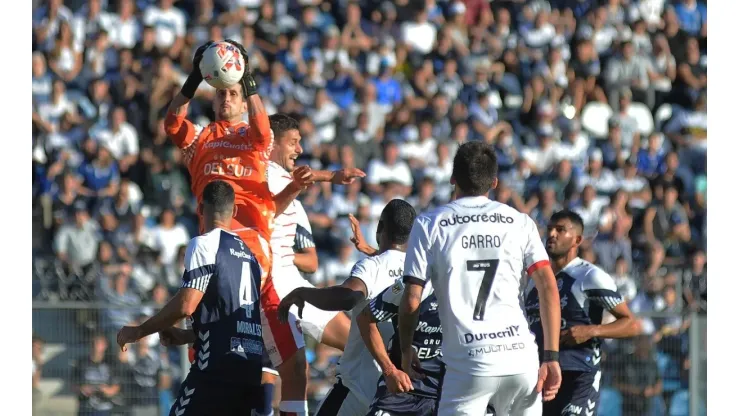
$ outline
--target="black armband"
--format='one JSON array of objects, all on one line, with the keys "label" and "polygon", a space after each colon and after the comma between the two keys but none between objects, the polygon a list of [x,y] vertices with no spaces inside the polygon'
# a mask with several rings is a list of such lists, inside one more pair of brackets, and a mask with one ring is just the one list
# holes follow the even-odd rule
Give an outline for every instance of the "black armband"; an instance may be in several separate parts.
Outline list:
[{"label": "black armband", "polygon": [[242,81],[245,89],[246,97],[248,97],[257,94],[257,85],[255,80],[251,72],[246,72],[243,77]]},{"label": "black armband", "polygon": [[543,355],[543,363],[548,362],[559,362],[559,351],[544,350]]},{"label": "black armband", "polygon": [[190,74],[183,85],[181,89],[181,94],[191,100],[194,97],[195,93],[203,79],[203,77],[197,69],[190,73]]}]

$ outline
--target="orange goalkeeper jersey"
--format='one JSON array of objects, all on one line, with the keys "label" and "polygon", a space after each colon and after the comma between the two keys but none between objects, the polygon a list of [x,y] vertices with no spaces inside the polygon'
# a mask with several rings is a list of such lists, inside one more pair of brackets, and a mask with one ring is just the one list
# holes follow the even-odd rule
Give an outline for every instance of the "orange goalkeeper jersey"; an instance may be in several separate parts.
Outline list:
[{"label": "orange goalkeeper jersey", "polygon": [[267,114],[259,115],[250,120],[251,126],[244,122],[232,124],[226,121],[216,121],[204,127],[192,123],[183,116],[168,114],[165,120],[165,130],[173,142],[181,149],[192,180],[192,189],[200,204],[205,186],[213,180],[224,180],[234,187],[238,218],[241,226],[253,228],[266,240],[270,241],[272,232],[276,208],[267,183],[266,173],[274,138]]}]

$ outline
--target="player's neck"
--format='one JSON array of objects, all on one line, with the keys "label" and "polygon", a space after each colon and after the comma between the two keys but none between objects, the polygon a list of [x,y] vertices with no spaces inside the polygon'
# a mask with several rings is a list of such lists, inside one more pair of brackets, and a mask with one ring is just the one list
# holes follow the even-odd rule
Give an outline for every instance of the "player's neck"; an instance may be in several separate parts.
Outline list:
[{"label": "player's neck", "polygon": [[402,252],[406,252],[407,245],[406,244],[402,245],[395,244],[391,244],[389,245],[382,245],[379,249],[380,253],[383,253],[387,251],[393,250]]},{"label": "player's neck", "polygon": [[551,265],[554,273],[556,274],[564,268],[572,261],[577,257],[577,253],[569,253],[565,255],[555,258],[551,258]]},{"label": "player's neck", "polygon": [[215,220],[210,223],[211,224],[206,224],[205,228],[206,232],[206,233],[218,228],[227,231],[231,231],[230,222],[231,221],[225,221]]}]

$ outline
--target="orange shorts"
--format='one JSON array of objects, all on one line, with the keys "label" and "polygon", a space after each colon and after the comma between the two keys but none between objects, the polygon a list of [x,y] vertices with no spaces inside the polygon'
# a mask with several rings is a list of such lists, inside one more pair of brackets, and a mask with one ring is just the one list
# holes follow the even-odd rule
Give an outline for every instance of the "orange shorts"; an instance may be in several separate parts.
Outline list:
[{"label": "orange shorts", "polygon": [[266,275],[262,279],[260,294],[262,329],[262,334],[266,349],[273,368],[279,367],[283,362],[291,357],[300,349],[305,347],[305,342],[299,322],[294,314],[290,313],[288,323],[281,323],[278,319],[277,310],[281,300],[274,287],[272,279],[272,255],[269,243],[254,229],[243,225],[247,221],[240,220],[237,209],[237,218],[232,219],[232,231],[238,234],[258,261]]}]

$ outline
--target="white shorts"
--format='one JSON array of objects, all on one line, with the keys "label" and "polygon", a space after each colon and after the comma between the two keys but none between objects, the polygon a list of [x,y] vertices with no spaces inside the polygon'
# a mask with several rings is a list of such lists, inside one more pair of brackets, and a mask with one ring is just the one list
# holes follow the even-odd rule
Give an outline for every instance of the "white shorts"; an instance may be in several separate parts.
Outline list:
[{"label": "white shorts", "polygon": [[[319,309],[312,305],[305,303],[302,315],[302,318],[298,319],[301,329],[319,343],[322,341],[323,332],[328,324],[339,312],[335,311],[326,311]],[[296,288],[303,287],[315,287],[310,282],[303,278],[295,267],[277,267],[273,269],[273,282],[277,295],[281,300]],[[289,311],[297,317],[298,308],[294,305]]]},{"label": "white shorts", "polygon": [[461,416],[470,415],[477,416],[484,415],[489,402],[494,408],[497,415],[522,416],[542,416],[541,394],[536,392],[536,386],[538,379],[538,368],[530,372],[516,375],[483,377],[475,376],[447,367],[442,382],[442,389],[438,412],[438,416]]},{"label": "white shorts", "polygon": [[356,395],[347,387],[342,384],[341,378],[337,378],[336,382],[320,404],[315,416],[366,416],[370,410],[370,406]]}]

